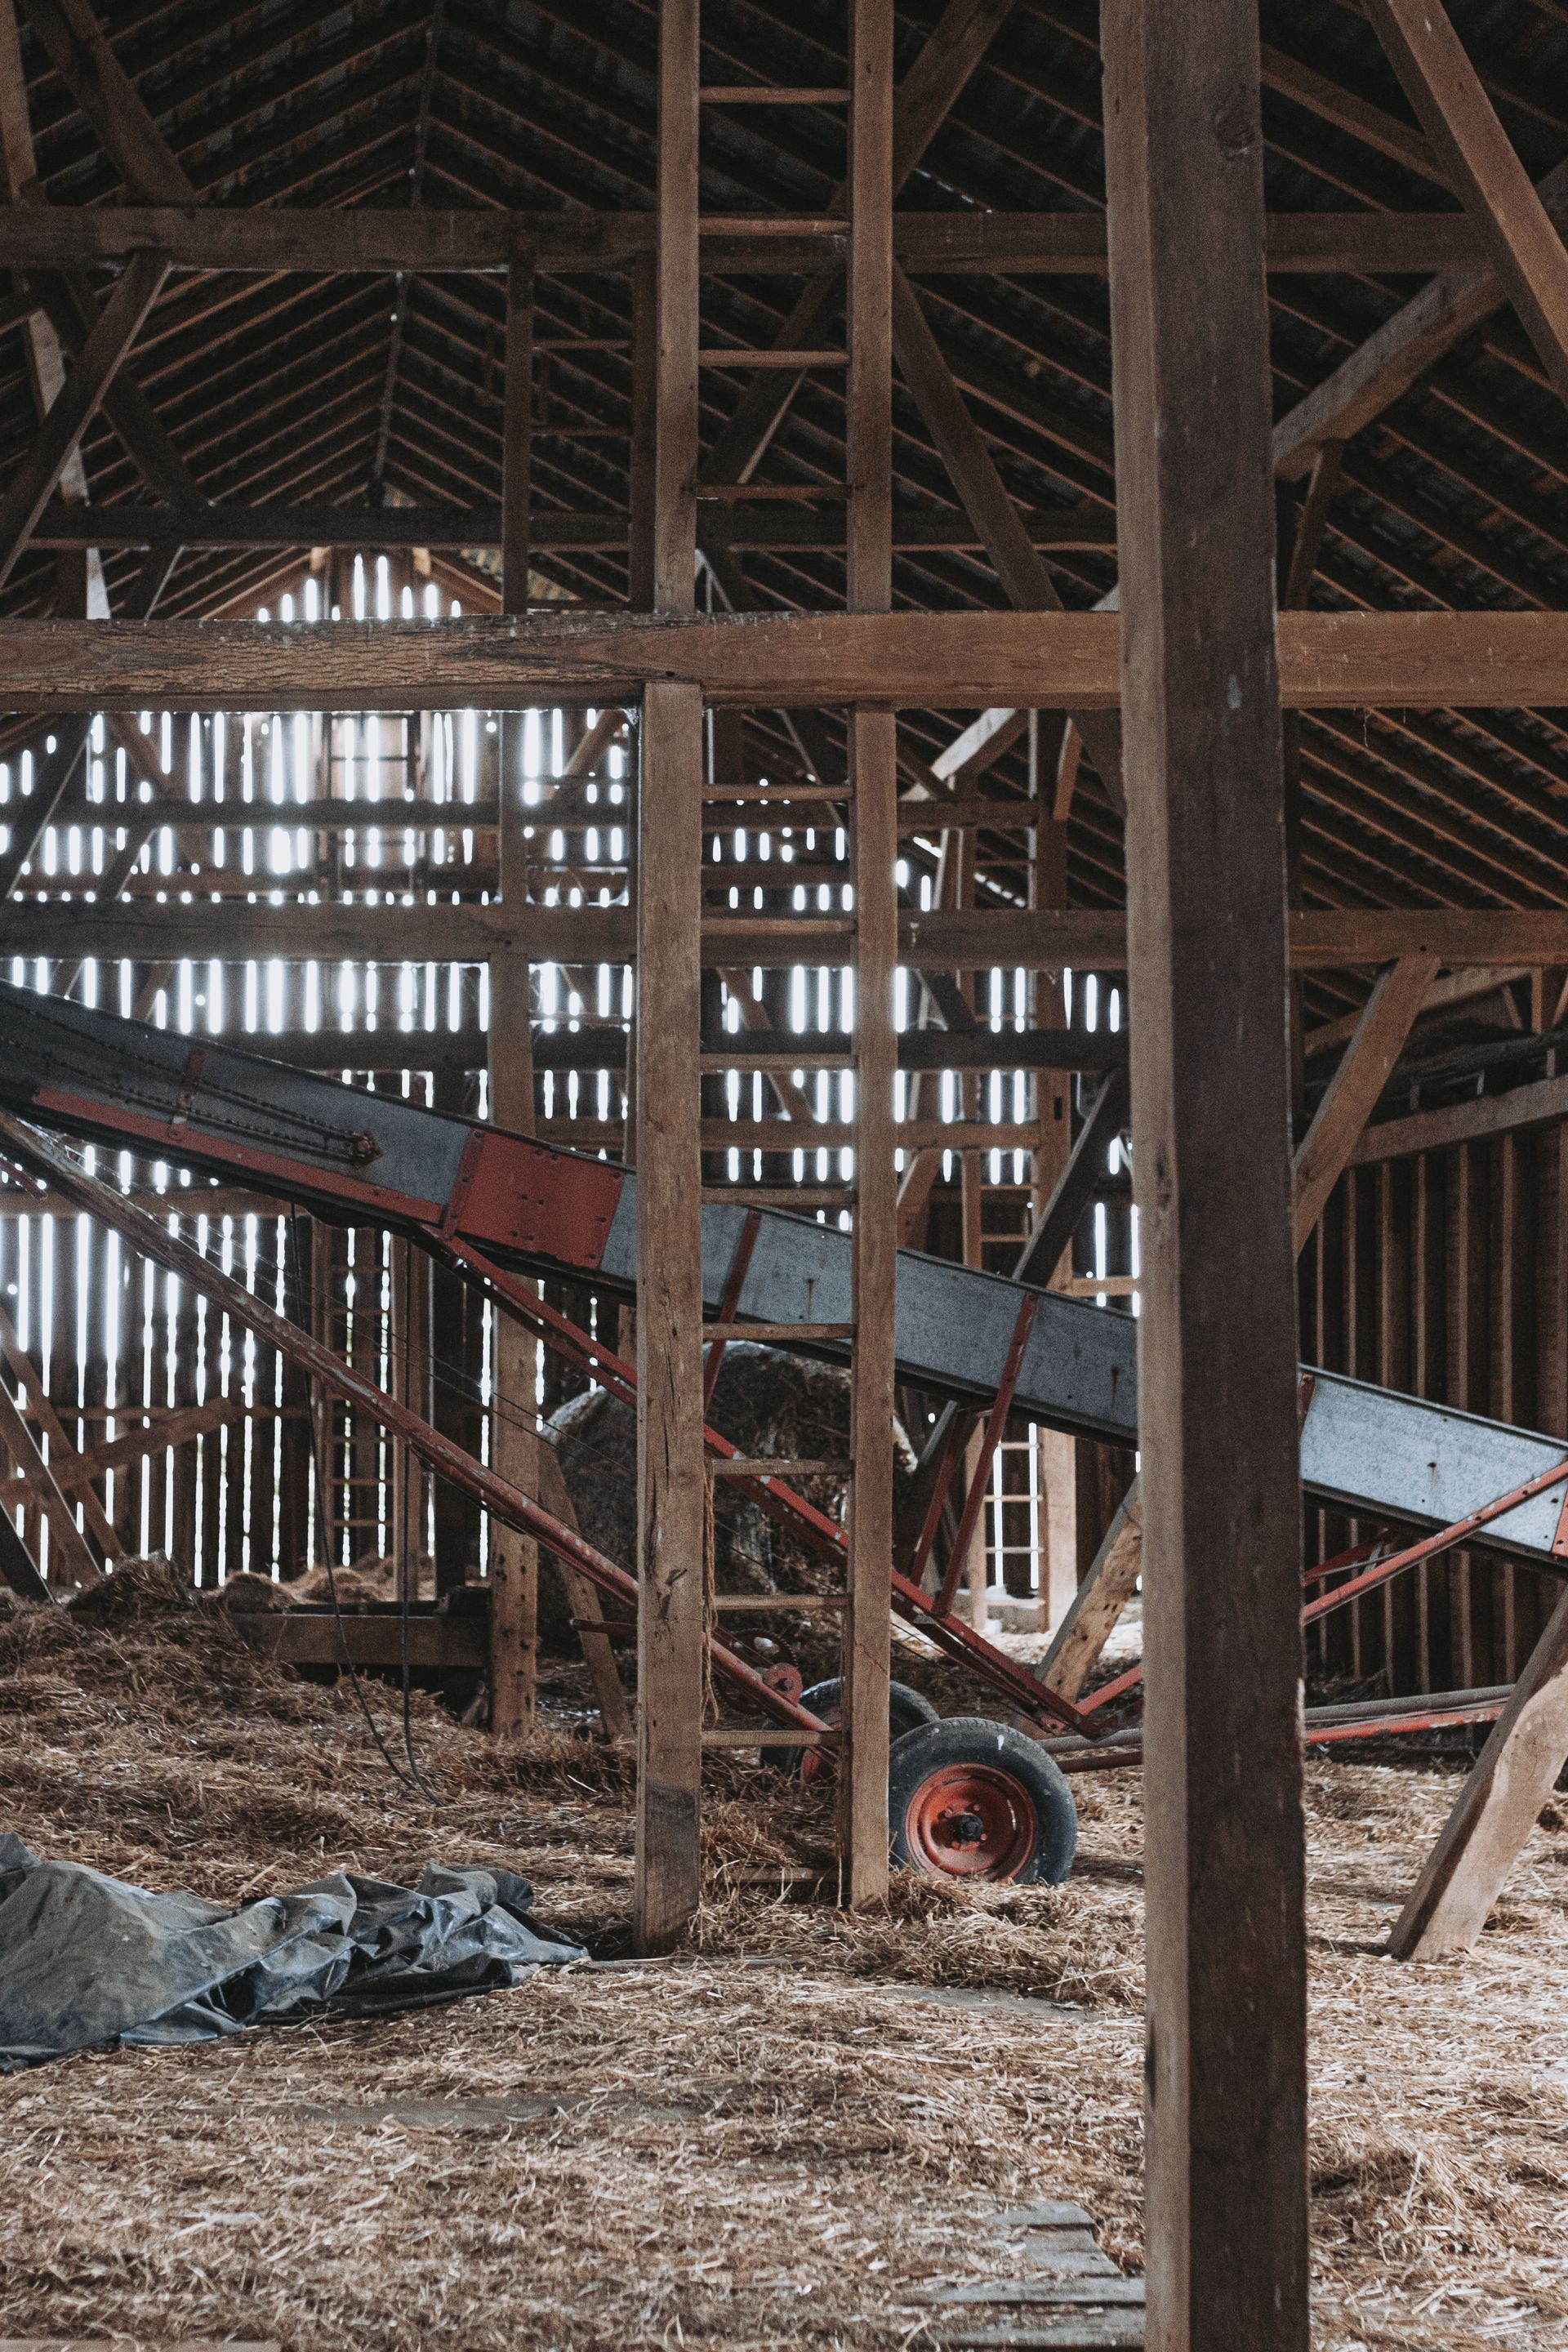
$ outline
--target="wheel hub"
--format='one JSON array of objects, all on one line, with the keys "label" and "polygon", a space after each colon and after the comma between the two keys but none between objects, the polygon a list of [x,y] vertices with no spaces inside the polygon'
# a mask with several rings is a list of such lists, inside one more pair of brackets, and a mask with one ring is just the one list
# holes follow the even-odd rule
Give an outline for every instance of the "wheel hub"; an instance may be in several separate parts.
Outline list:
[{"label": "wheel hub", "polygon": [[1001,1880],[1012,1878],[1034,1853],[1039,1830],[1036,1809],[1028,1790],[1008,1771],[989,1763],[963,1763],[940,1767],[914,1790],[906,1816],[906,1839],[915,1865],[932,1875]]}]

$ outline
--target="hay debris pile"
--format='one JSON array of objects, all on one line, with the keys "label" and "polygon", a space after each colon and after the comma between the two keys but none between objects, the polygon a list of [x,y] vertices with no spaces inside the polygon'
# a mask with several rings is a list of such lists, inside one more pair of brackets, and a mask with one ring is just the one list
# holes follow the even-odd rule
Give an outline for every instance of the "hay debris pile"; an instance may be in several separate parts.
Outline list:
[{"label": "hay debris pile", "polygon": [[[388,2022],[279,2032],[195,2050],[91,2053],[0,2084],[0,2336],[275,2336],[296,2352],[363,2342],[401,2352],[604,2347],[900,2345],[923,2340],[922,2280],[994,2275],[997,2202],[1053,2194],[1081,2198],[1121,2259],[1141,2260],[1141,1835],[1137,1774],[1083,1781],[1085,1870],[1064,1889],[962,1895],[906,1881],[884,1914],[858,1919],[801,1895],[800,1874],[828,1864],[828,1799],[716,1758],[706,1826],[711,1884],[690,1965],[584,1974]],[[525,1747],[493,1741],[415,1696],[414,1745],[440,1807],[391,1780],[347,1688],[306,1684],[259,1658],[216,1604],[146,1564],[69,1610],[0,1609],[0,1819],[39,1851],[231,1901],[340,1866],[407,1879],[438,1853],[506,1864],[535,1882],[542,1913],[605,1955],[625,1949],[631,1874],[628,1767],[621,1755],[549,1725]],[[1326,1763],[1310,1772],[1317,2342],[1326,2348],[1563,2344],[1568,2329],[1568,1816],[1550,1815],[1476,1955],[1457,1965],[1404,1969],[1379,1953],[1392,1913],[1454,1795],[1453,1775]],[[563,1720],[582,1703],[574,1669],[554,1668],[548,1697]],[[382,1685],[370,1700],[397,1757],[397,1696]]]}]

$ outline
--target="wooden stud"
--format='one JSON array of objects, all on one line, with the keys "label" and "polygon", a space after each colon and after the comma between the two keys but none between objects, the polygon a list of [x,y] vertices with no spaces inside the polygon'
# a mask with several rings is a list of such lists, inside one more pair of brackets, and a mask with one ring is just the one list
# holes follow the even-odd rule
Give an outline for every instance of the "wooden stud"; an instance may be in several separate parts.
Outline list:
[{"label": "wooden stud", "polygon": [[[896,195],[941,127],[1010,9],[1012,0],[951,0],[898,90],[895,102],[892,190]],[[714,443],[702,473],[705,485],[746,482],[781,425],[800,379],[761,374],[753,382]],[[795,349],[819,339],[831,320],[840,298],[841,278],[834,266],[814,275],[774,338],[780,349]],[[829,199],[829,210],[849,192],[840,189]]]},{"label": "wooden stud", "polygon": [[1138,1482],[1135,1478],[1123,1498],[1037,1674],[1045,1686],[1067,1698],[1075,1699],[1102,1653],[1106,1642],[1135,1591],[1142,1570],[1142,1505]]},{"label": "wooden stud", "polygon": [[[635,1064],[637,1255],[638,1769],[634,1933],[639,1951],[666,1951],[683,1935],[700,1900],[700,1788],[708,1490],[702,1434],[700,1083],[702,693],[696,684],[649,684],[643,698],[637,808],[637,958]],[[688,615],[695,610],[695,478],[697,463],[699,0],[670,0],[659,12],[659,130],[658,168],[658,279],[652,545],[653,602],[661,612]]]},{"label": "wooden stud", "polygon": [[1346,1166],[1403,1051],[1439,963],[1436,955],[1405,958],[1384,971],[1373,990],[1357,1029],[1330,1082],[1308,1131],[1295,1155],[1292,1172],[1295,1248],[1299,1255]]},{"label": "wooden stud", "polygon": [[503,489],[501,535],[502,612],[510,615],[527,613],[531,542],[531,490],[533,380],[534,260],[531,248],[522,245],[514,255],[507,274],[502,457]]},{"label": "wooden stud", "polygon": [[[100,1581],[100,1570],[78,1526],[74,1511],[49,1470],[5,1381],[0,1379],[0,1442],[11,1454],[16,1468],[25,1473],[50,1525],[53,1581],[89,1585]],[[37,1373],[29,1368],[28,1383],[36,1397],[43,1398]]]},{"label": "wooden stud", "polygon": [[1502,1715],[1499,1717],[1389,1938],[1389,1950],[1397,1958],[1426,1960],[1469,1948],[1479,1934],[1568,1758],[1568,1598],[1566,1594],[1558,1603]]},{"label": "wooden stud", "polygon": [[855,1333],[850,1450],[855,1466],[850,1511],[849,1607],[844,1622],[845,1722],[850,1761],[845,1775],[844,1848],[852,1905],[879,1900],[887,1892],[889,1699],[893,1519],[894,1306],[898,1235],[893,1092],[896,1056],[892,999],[898,945],[894,892],[896,764],[893,714],[858,709],[852,716],[852,845],[857,916],[855,951],[856,1121],[853,1271]]},{"label": "wooden stud", "polygon": [[1180,12],[1110,0],[1101,10],[1122,599],[1135,1190],[1141,1211],[1140,1433],[1146,1549],[1148,1900],[1147,2206],[1149,2340],[1165,2352],[1225,2352],[1243,2344],[1304,2352],[1308,2340],[1304,1879],[1300,1734],[1296,1331],[1287,1146],[1289,1098],[1281,721],[1275,656],[1258,17],[1250,0],[1197,0]]},{"label": "wooden stud", "polygon": [[[521,1737],[533,1727],[537,1681],[539,1548],[534,1538],[491,1520],[489,1527],[491,1729],[500,1736]],[[489,1117],[514,1134],[533,1135],[536,1122],[532,1049],[531,967],[526,952],[514,950],[491,957],[489,967]],[[490,1457],[500,1475],[529,1495],[541,1496],[542,1444],[534,1419],[540,1343],[510,1316],[498,1313],[492,1328],[498,1407],[493,1417]],[[503,720],[500,790],[500,856],[503,896],[524,891],[520,727]],[[509,395],[511,351],[509,336]]]},{"label": "wooden stud", "polygon": [[655,435],[658,371],[658,314],[657,265],[653,254],[641,257],[632,267],[632,414],[627,530],[628,604],[633,611],[650,612],[656,604],[653,522],[657,455]]},{"label": "wooden stud", "polygon": [[[854,1325],[850,1448],[855,1467],[849,1510],[848,1604],[843,1621],[844,1734],[848,1756],[840,1776],[841,1843],[849,1903],[863,1907],[886,1896],[889,1866],[888,1774],[892,1546],[897,1208],[893,1120],[896,1054],[892,1003],[899,937],[894,871],[898,856],[896,719],[891,710],[856,708],[850,718],[851,845],[855,903],[855,1204],[853,1232]],[[848,338],[848,599],[853,609],[887,610],[891,602],[891,219],[893,124],[893,11],[891,0],[852,0],[850,44]]]},{"label": "wooden stud", "polygon": [[645,695],[641,740],[637,1058],[638,1667],[638,1768],[635,1934],[639,1951],[668,1950],[679,1939],[698,1906],[701,1885],[700,1822],[707,1484],[702,1432],[700,1072],[702,712],[700,693],[690,686],[657,686]]},{"label": "wooden stud", "polygon": [[657,381],[654,419],[653,602],[657,610],[686,614],[695,610],[696,478],[699,453],[698,397],[699,277],[699,113],[698,81],[700,0],[666,0],[659,11],[657,288]]}]

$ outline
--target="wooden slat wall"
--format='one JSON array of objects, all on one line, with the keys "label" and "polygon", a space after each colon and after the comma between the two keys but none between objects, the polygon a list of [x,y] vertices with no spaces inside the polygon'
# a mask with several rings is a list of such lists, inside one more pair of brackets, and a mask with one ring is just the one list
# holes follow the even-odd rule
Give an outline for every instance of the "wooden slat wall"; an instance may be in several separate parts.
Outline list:
[{"label": "wooden slat wall", "polygon": [[[1342,1178],[1300,1263],[1301,1351],[1305,1360],[1568,1439],[1568,1128],[1561,1124],[1352,1170]],[[1465,1553],[1445,1556],[1325,1620],[1312,1632],[1310,1663],[1316,1674],[1384,1682],[1394,1692],[1477,1686],[1514,1679],[1534,1643],[1557,1588],[1533,1570]],[[1308,1510],[1308,1558],[1327,1557],[1373,1531],[1339,1513]]]}]

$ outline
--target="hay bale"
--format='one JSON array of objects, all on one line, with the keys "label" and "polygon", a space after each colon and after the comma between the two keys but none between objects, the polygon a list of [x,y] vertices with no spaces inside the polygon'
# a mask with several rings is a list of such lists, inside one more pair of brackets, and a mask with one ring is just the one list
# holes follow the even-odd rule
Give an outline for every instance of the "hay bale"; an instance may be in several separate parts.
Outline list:
[{"label": "hay bale", "polygon": [[221,1586],[202,1591],[201,1599],[208,1607],[220,1607],[242,1614],[286,1611],[289,1605],[289,1589],[279,1585],[271,1579],[248,1571],[240,1571],[230,1575]]},{"label": "hay bale", "polygon": [[[836,1458],[848,1454],[850,1381],[846,1369],[747,1341],[728,1347],[707,1417],[744,1455],[754,1457]],[[558,1411],[548,1428],[584,1538],[611,1559],[631,1568],[637,1550],[636,1420],[634,1409],[595,1389],[578,1395]],[[723,1592],[827,1591],[841,1582],[841,1572],[769,1517],[740,1489],[721,1482],[715,1489],[715,1582]],[[570,1645],[569,1610],[552,1566],[542,1576],[542,1636],[552,1648]],[[794,1482],[804,1496],[831,1517],[842,1519],[847,1488],[840,1479],[816,1475]],[[912,1472],[913,1455],[900,1432],[896,1480]]]},{"label": "hay bale", "polygon": [[[399,1597],[397,1562],[389,1556],[366,1555],[347,1567],[334,1567],[330,1575],[325,1565],[318,1565],[288,1587],[288,1605],[332,1605],[334,1586],[337,1604],[342,1610],[395,1601]],[[426,1601],[436,1597],[434,1563],[422,1552],[413,1559],[416,1597]]]},{"label": "hay bale", "polygon": [[142,1557],[129,1557],[114,1562],[99,1583],[78,1591],[63,1605],[75,1620],[100,1626],[123,1626],[148,1617],[164,1616],[195,1608],[198,1596],[188,1576],[163,1551]]}]

